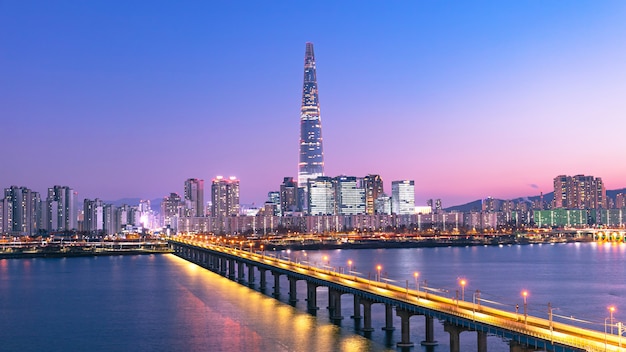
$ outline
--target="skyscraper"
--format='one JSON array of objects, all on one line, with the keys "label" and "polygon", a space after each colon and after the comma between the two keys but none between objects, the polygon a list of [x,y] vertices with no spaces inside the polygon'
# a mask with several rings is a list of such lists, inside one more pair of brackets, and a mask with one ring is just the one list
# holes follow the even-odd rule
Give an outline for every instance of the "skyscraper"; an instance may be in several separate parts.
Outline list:
[{"label": "skyscraper", "polygon": [[240,203],[239,202],[239,180],[235,177],[231,176],[228,180],[221,176],[217,176],[212,182],[212,210],[211,212],[213,217],[222,218],[230,216],[235,216],[239,214]]},{"label": "skyscraper", "polygon": [[48,195],[46,199],[45,207],[44,211],[46,223],[44,229],[51,231],[63,231],[75,229],[77,228],[75,212],[75,194],[73,190],[66,186],[60,186],[56,185],[48,189]]},{"label": "skyscraper", "polygon": [[301,111],[300,138],[300,150],[298,180],[298,187],[302,188],[307,187],[307,180],[313,178],[324,175],[323,147],[322,143],[320,111],[314,52],[312,43],[306,43],[306,47],[304,63],[304,76]]},{"label": "skyscraper", "polygon": [[205,215],[204,208],[204,180],[192,178],[185,181],[184,190],[184,196],[186,216],[197,217],[202,217]]},{"label": "skyscraper", "polygon": [[366,206],[366,213],[371,215],[376,213],[375,208],[375,202],[378,197],[384,193],[383,182],[382,178],[378,175],[374,174],[370,174],[363,178],[363,187],[365,188]]},{"label": "skyscraper", "polygon": [[409,215],[415,213],[414,188],[414,180],[403,180],[401,181],[392,181],[392,213],[399,215]]}]

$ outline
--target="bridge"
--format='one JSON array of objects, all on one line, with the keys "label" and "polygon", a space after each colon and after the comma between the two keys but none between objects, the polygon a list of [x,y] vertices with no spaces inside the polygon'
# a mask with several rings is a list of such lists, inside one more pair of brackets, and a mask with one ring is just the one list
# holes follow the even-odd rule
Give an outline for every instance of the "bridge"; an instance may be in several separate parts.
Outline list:
[{"label": "bridge", "polygon": [[601,351],[626,351],[622,341],[622,334],[625,330],[621,323],[609,323],[610,330],[602,332],[553,321],[551,313],[549,319],[530,316],[524,308],[523,314],[506,311],[483,305],[474,294],[472,302],[444,297],[422,289],[398,286],[380,279],[380,274],[375,281],[363,278],[350,271],[346,273],[336,272],[331,268],[311,266],[266,255],[262,252],[233,248],[213,243],[183,239],[170,239],[169,243],[175,255],[227,277],[242,284],[254,285],[256,272],[260,275],[260,287],[263,292],[267,285],[266,272],[270,272],[274,277],[273,296],[280,297],[280,276],[286,276],[289,284],[289,301],[294,304],[297,300],[296,282],[303,279],[306,283],[307,310],[314,315],[317,310],[317,287],[328,287],[330,320],[337,321],[342,319],[341,295],[348,294],[353,296],[353,319],[363,319],[362,332],[373,332],[371,310],[373,304],[385,304],[385,325],[382,330],[393,330],[393,309],[401,321],[401,337],[397,347],[410,347],[414,345],[410,335],[410,318],[417,315],[425,316],[425,337],[421,344],[425,346],[438,345],[434,338],[434,319],[439,320],[449,334],[451,352],[460,352],[460,334],[465,331],[477,332],[477,352],[487,352],[487,335],[499,336],[509,341],[510,352],[523,352],[541,350],[558,352]]}]

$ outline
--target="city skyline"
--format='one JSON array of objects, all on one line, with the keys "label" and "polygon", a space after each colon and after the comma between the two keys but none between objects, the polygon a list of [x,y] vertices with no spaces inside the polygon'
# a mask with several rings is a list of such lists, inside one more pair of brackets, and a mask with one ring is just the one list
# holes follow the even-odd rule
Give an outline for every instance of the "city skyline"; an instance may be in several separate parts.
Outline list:
[{"label": "city skyline", "polygon": [[[441,199],[446,207],[488,197],[508,199],[551,192],[553,177],[564,174],[601,175],[608,190],[626,186],[621,145],[626,87],[626,50],[617,45],[625,32],[626,5],[618,2],[574,2],[565,8],[556,3],[441,3],[364,4],[320,2],[315,9],[283,1],[273,6],[225,4],[184,4],[125,5],[121,2],[56,3],[36,2],[3,3],[0,13],[0,45],[7,49],[0,57],[0,68],[5,84],[0,85],[0,114],[3,118],[4,166],[0,175],[0,186],[26,186],[42,194],[52,185],[68,185],[78,193],[78,199],[161,198],[172,192],[182,194],[182,182],[188,178],[209,179],[224,173],[241,179],[241,203],[263,204],[269,191],[277,191],[284,177],[297,177],[298,113],[302,90],[302,43],[316,43],[319,87],[323,91],[325,174],[355,176],[380,173],[389,191],[393,180],[415,179],[415,204],[422,205],[429,199]],[[317,25],[303,26],[301,18],[314,18]]]}]

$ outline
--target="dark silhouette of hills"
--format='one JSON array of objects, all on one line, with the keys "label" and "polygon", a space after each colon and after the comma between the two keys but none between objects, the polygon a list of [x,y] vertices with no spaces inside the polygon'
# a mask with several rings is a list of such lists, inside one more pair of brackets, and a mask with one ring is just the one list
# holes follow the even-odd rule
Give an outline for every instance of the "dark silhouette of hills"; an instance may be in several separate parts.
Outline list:
[{"label": "dark silhouette of hills", "polygon": [[[449,211],[467,212],[474,211],[482,211],[482,198],[465,204],[444,208],[444,210]],[[616,195],[620,193],[626,193],[626,188],[621,188],[623,189],[609,190],[606,191],[608,198],[615,200]],[[540,196],[519,197],[512,200],[516,202],[524,201],[533,202],[539,200]],[[545,204],[551,204],[553,200],[554,196],[554,192],[550,192],[543,195],[543,199]],[[502,201],[506,201],[503,199],[496,199]]]}]

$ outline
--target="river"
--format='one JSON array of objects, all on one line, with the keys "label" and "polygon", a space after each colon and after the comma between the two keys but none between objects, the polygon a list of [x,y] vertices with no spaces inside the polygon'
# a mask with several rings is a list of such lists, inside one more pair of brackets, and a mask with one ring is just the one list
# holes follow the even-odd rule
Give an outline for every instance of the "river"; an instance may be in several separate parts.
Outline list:
[{"label": "river", "polygon": [[[281,283],[281,298],[277,300],[169,254],[151,255],[43,259],[0,259],[0,351],[297,351],[375,351],[396,350],[395,344],[399,339],[399,320],[394,321],[396,331],[388,333],[380,329],[384,324],[384,306],[379,304],[372,306],[374,331],[370,338],[363,337],[350,317],[352,307],[350,294],[342,296],[343,318],[339,326],[329,322],[325,289],[318,288],[318,313],[315,317],[306,313],[305,282],[298,281],[298,301],[295,306],[288,305],[287,280]],[[626,321],[626,244],[572,243],[568,244],[392,249],[334,250],[279,252],[280,256],[346,271],[351,260],[351,269],[364,277],[376,278],[378,264],[382,278],[400,286],[415,287],[414,273],[419,272],[419,286],[451,297],[464,295],[465,300],[471,301],[479,289],[481,300],[512,311],[523,304],[522,290],[528,292],[527,303],[529,314],[547,318],[549,301],[554,309],[555,319],[602,331],[611,306],[616,306],[615,321]],[[412,351],[426,350],[418,343],[424,338],[424,317],[411,318],[411,340],[417,344]],[[436,321],[435,337],[440,343],[433,351],[448,351],[448,336]],[[461,333],[462,351],[476,350],[476,333]],[[489,351],[508,351],[507,343],[491,335],[488,339]],[[464,289],[459,284],[461,279],[467,280]]]}]

